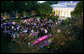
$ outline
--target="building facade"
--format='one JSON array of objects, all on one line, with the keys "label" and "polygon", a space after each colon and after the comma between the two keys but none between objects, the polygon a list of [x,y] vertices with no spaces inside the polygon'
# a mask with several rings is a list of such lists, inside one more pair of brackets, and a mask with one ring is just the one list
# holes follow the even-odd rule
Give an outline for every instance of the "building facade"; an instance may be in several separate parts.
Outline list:
[{"label": "building facade", "polygon": [[76,6],[76,4],[80,1],[59,1],[58,4],[52,4],[51,6],[53,9],[55,13],[54,15],[57,16],[59,16],[59,18],[64,19],[68,18],[66,17],[71,17],[70,12],[71,14],[71,10],[72,12]]}]

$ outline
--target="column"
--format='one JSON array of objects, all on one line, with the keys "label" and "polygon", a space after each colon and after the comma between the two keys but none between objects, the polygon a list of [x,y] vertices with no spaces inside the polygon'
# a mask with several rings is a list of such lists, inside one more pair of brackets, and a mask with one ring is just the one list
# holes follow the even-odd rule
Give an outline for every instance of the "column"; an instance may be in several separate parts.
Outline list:
[{"label": "column", "polygon": [[63,16],[63,10],[61,13],[62,15],[60,16]]},{"label": "column", "polygon": [[68,16],[68,10],[67,12],[67,18]]},{"label": "column", "polygon": [[55,17],[56,15],[56,9],[55,11]]},{"label": "column", "polygon": [[61,10],[60,12],[60,17],[61,15]]},{"label": "column", "polygon": [[56,17],[57,15],[57,9],[56,11]]},{"label": "column", "polygon": [[61,15],[61,10],[60,12],[60,17]]},{"label": "column", "polygon": [[67,17],[67,11],[65,11],[65,17]]},{"label": "column", "polygon": [[71,18],[71,13],[70,15],[71,11],[70,10],[69,14]]},{"label": "column", "polygon": [[61,14],[61,10],[59,15],[60,17]]},{"label": "column", "polygon": [[57,14],[57,9],[56,12],[55,17]]},{"label": "column", "polygon": [[60,16],[60,9],[59,11],[59,15],[57,16]]},{"label": "column", "polygon": [[66,11],[64,11],[64,15],[62,16],[66,17]]},{"label": "column", "polygon": [[60,16],[62,16],[62,11],[60,11]]},{"label": "column", "polygon": [[59,17],[60,15],[60,9],[59,11]]},{"label": "column", "polygon": [[67,12],[63,11],[63,15],[65,18],[65,13]]},{"label": "column", "polygon": [[69,17],[71,17],[70,12],[72,11],[69,11],[68,14]]}]

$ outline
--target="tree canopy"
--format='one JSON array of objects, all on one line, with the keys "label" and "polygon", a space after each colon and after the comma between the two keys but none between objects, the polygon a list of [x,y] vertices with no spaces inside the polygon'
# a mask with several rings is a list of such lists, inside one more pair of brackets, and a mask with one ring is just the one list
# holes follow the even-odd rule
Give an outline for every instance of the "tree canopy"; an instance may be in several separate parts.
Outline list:
[{"label": "tree canopy", "polygon": [[10,1],[1,1],[1,11],[4,12],[8,12],[14,8],[11,7],[13,7]]},{"label": "tree canopy", "polygon": [[75,16],[76,14],[76,16],[82,13],[83,11],[83,1],[79,1],[81,2],[78,2],[74,10],[74,11],[71,12],[71,16]]},{"label": "tree canopy", "polygon": [[38,5],[37,12],[41,15],[50,15],[52,10],[52,7],[51,9],[50,4],[46,3],[42,3]]},{"label": "tree canopy", "polygon": [[23,12],[21,11],[30,11],[34,10],[37,3],[37,1],[12,1],[14,2],[8,1],[1,1],[1,8],[2,12],[6,12],[15,11]]},{"label": "tree canopy", "polygon": [[39,3],[36,1],[1,1],[1,11],[4,12],[17,12],[22,13],[24,11],[28,12],[35,11],[38,13],[36,14],[43,15],[50,15],[52,12],[52,8],[49,6],[52,4],[57,4],[57,1],[47,1],[43,3]]}]

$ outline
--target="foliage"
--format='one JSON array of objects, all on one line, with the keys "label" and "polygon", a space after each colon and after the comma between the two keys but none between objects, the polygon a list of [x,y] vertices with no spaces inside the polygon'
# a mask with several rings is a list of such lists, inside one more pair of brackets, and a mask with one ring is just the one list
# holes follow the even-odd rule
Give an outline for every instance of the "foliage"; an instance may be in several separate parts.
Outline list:
[{"label": "foliage", "polygon": [[83,13],[83,1],[80,1],[75,8],[75,9],[76,14],[81,14],[82,11]]},{"label": "foliage", "polygon": [[41,15],[50,15],[52,10],[52,9],[49,4],[45,3],[40,3],[42,4],[39,4],[37,9],[37,13]]},{"label": "foliage", "polygon": [[53,20],[57,20],[58,18],[58,16],[49,16],[47,17]]},{"label": "foliage", "polygon": [[[38,1],[12,1],[14,2],[8,1],[1,1],[1,8],[2,12],[6,12],[15,11],[23,12],[21,11],[29,11],[29,12],[35,9],[36,9],[37,4],[36,6],[37,2]],[[27,3],[27,5],[24,4]]]},{"label": "foliage", "polygon": [[71,12],[72,20],[71,21],[77,26],[81,29],[83,29],[83,13],[82,15],[83,11],[83,1],[80,1],[76,6],[73,12]]},{"label": "foliage", "polygon": [[[12,7],[13,7],[12,5],[11,2],[8,1],[1,1],[1,11],[4,12],[6,11],[6,12],[10,12],[10,10],[12,10]],[[12,6],[12,7],[11,6]]]},{"label": "foliage", "polygon": [[83,11],[83,1],[82,1],[78,2],[78,3],[75,8],[74,11],[71,12],[71,16],[73,16],[71,17],[81,15]]}]

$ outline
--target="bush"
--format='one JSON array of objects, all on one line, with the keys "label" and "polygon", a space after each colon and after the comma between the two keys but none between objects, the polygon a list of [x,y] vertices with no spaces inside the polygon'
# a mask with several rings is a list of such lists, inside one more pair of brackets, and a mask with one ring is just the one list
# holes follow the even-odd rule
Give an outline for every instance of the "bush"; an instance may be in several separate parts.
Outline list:
[{"label": "bush", "polygon": [[58,16],[48,16],[46,17],[53,20],[53,21],[58,19]]}]

